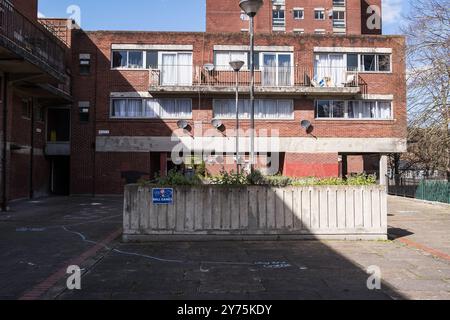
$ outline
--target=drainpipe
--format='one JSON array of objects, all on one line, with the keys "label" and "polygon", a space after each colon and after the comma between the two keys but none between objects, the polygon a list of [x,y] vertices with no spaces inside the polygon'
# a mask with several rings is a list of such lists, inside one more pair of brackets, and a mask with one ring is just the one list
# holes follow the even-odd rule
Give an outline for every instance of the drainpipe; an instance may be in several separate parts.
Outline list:
[{"label": "drainpipe", "polygon": [[8,208],[7,199],[7,186],[6,182],[7,178],[6,170],[7,162],[7,120],[8,112],[7,114],[8,92],[8,82],[9,74],[5,72],[3,79],[3,126],[2,157],[1,162],[2,160],[2,170],[1,174],[2,178],[2,198],[1,211],[6,212]]},{"label": "drainpipe", "polygon": [[30,168],[29,177],[29,199],[33,199],[34,195],[33,186],[33,179],[34,169],[33,171],[34,165],[34,132],[35,128],[34,126],[35,114],[34,109],[35,105],[34,103],[34,99],[31,99],[31,127],[30,148]]}]

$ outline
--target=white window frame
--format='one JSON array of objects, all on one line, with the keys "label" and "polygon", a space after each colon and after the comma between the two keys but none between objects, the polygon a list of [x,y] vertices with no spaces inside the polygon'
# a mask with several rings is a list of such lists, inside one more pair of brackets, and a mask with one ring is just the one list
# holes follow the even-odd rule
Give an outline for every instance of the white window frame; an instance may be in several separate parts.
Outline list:
[{"label": "white window frame", "polygon": [[[321,21],[327,20],[326,19],[326,15],[325,8],[314,8],[314,20]],[[316,14],[317,12],[321,12],[323,16],[323,18],[316,18]]]},{"label": "white window frame", "polygon": [[[162,87],[163,86],[179,86],[177,85],[186,86],[191,86],[193,82],[193,76],[194,72],[193,67],[193,52],[191,51],[159,51],[158,54],[158,70],[160,71],[160,75],[161,79],[160,79]],[[176,54],[178,61],[178,55],[181,54],[188,54],[188,52],[191,56],[190,61],[191,70],[190,83],[186,84],[178,84],[180,83],[172,84],[162,84],[162,73],[163,61],[162,56],[165,54]],[[180,65],[177,64],[177,70],[176,68],[177,76],[177,83],[179,78],[178,75]]]},{"label": "white window frame", "polygon": [[[232,120],[236,119],[235,110],[235,100],[233,99],[213,99],[213,116],[215,119],[228,120]],[[233,114],[228,117],[220,117],[216,116],[214,109],[215,103],[218,101],[229,101],[233,103]],[[291,116],[288,117],[278,118],[273,117],[269,118],[258,118],[255,111],[255,120],[260,121],[279,121],[294,120],[295,118],[295,109],[294,100],[292,99],[256,99],[256,101],[265,100],[272,100],[277,101],[277,105],[280,101],[289,101],[291,105]],[[250,117],[242,117],[240,113],[240,120],[246,121],[250,120]]]},{"label": "white window frame", "polygon": [[261,80],[262,82],[263,72],[265,67],[264,66],[264,55],[267,54],[271,54],[276,56],[277,68],[276,77],[276,86],[280,85],[279,84],[279,75],[278,71],[279,69],[278,60],[278,56],[281,55],[290,55],[291,63],[291,84],[288,86],[282,86],[285,87],[289,87],[294,86],[295,82],[295,70],[294,57],[294,53],[290,52],[260,52],[259,55],[259,69],[261,72]]},{"label": "white window frame", "polygon": [[[380,99],[374,100],[376,99],[360,100],[351,100],[329,99],[317,99],[314,101],[315,113],[315,119],[319,121],[321,120],[346,121],[394,121],[394,104],[392,100],[384,99]],[[348,118],[349,112],[349,102],[358,102],[361,111],[361,105],[365,102],[375,102],[378,110],[378,104],[381,102],[386,102],[390,103],[390,114],[389,118],[364,118],[360,112],[360,117],[356,118]],[[332,109],[330,111],[331,117],[318,117],[318,101],[344,101],[344,118],[334,118]]]},{"label": "white window frame", "polygon": [[[110,97],[110,107],[109,118],[113,120],[191,120],[193,117],[193,104],[191,98],[176,98],[172,99],[168,98],[157,99],[140,97],[142,98],[132,97]],[[113,116],[113,100],[142,100],[142,106],[143,108],[147,100],[172,100],[176,101],[181,100],[189,100],[191,105],[191,112],[190,116],[184,117],[160,117],[161,112],[155,117],[131,117]]]},{"label": "white window frame", "polygon": [[[119,70],[136,71],[140,71],[147,70],[146,67],[146,50],[140,50],[122,49],[112,49],[111,52],[111,70]],[[130,51],[133,52],[141,52],[143,56],[142,62],[143,60],[142,68],[130,68],[129,65],[129,55]],[[119,51],[126,51],[127,53],[127,66],[125,67],[114,67],[114,52],[118,52]]]},{"label": "white window frame", "polygon": [[[305,18],[305,12],[304,8],[293,8],[293,16],[294,20],[304,20]],[[295,16],[296,12],[302,12],[302,17],[300,18],[298,18]]]}]

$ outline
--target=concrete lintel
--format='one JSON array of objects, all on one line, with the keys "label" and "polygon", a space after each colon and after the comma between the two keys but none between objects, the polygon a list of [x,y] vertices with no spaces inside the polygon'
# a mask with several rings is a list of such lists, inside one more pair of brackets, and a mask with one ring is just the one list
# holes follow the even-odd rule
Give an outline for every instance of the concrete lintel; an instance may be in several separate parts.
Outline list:
[{"label": "concrete lintel", "polygon": [[193,45],[179,45],[159,44],[112,44],[111,47],[112,50],[169,50],[192,51],[193,49]]},{"label": "concrete lintel", "polygon": [[[257,51],[278,52],[293,52],[294,50],[294,46],[255,46],[255,50]],[[247,45],[214,45],[214,51],[249,51],[250,49],[251,48]]]},{"label": "concrete lintel", "polygon": [[[360,87],[318,87],[296,86],[289,87],[255,87],[255,93],[265,94],[265,93],[269,94],[296,95],[311,95],[316,96],[333,95],[338,96],[345,95],[349,95],[353,96],[360,93]],[[150,93],[184,93],[182,92],[193,93],[235,93],[235,88],[231,86],[197,86],[193,85],[191,86],[152,86],[148,89]],[[240,87],[240,92],[249,92],[249,88],[245,86]]]},{"label": "concrete lintel", "polygon": [[370,53],[391,54],[392,52],[392,48],[379,48],[359,47],[314,47],[314,52],[319,53]]},{"label": "concrete lintel", "polygon": [[110,95],[110,97],[115,98],[152,98],[153,96],[148,92],[111,92]]},{"label": "concrete lintel", "polygon": [[[310,138],[288,137],[268,137],[266,138],[260,137],[255,139],[255,150],[258,152],[278,152],[301,153],[353,153],[357,154],[374,153],[402,153],[407,151],[407,144],[406,139],[396,138],[320,138],[316,139]],[[114,136],[98,136],[96,140],[96,152],[134,152],[138,153],[143,152],[171,152],[175,146],[181,144],[186,150],[201,151],[212,151],[226,153],[231,153],[235,151],[235,137],[180,137],[174,138],[170,137]],[[241,151],[249,149],[249,139],[243,136],[240,141]]]}]

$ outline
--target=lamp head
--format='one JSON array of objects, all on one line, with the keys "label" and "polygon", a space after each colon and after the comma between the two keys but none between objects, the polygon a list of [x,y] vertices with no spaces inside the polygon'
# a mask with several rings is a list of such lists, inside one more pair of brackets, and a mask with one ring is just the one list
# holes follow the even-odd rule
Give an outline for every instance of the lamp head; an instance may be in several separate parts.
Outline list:
[{"label": "lamp head", "polygon": [[223,125],[222,121],[218,119],[213,119],[211,122],[212,126],[217,129],[220,129]]},{"label": "lamp head", "polygon": [[244,66],[245,62],[244,61],[234,60],[236,61],[232,61],[229,63],[233,70],[236,72],[240,71],[243,66]]},{"label": "lamp head", "polygon": [[184,120],[179,120],[177,123],[178,128],[182,129],[186,129],[187,128],[189,124],[188,121]]},{"label": "lamp head", "polygon": [[309,130],[311,127],[311,122],[308,120],[304,120],[302,121],[301,122],[301,127],[305,129],[305,130]]},{"label": "lamp head", "polygon": [[262,6],[264,2],[263,0],[240,0],[239,5],[242,10],[250,17],[254,17]]}]

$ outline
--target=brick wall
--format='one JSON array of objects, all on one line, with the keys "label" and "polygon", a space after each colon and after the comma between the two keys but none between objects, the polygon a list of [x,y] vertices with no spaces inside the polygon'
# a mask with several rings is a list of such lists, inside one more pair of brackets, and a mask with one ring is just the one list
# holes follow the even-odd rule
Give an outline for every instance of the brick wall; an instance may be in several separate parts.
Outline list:
[{"label": "brick wall", "polygon": [[[72,52],[73,78],[73,94],[76,98],[72,110],[71,192],[75,194],[80,193],[121,193],[124,182],[122,171],[141,171],[146,172],[150,170],[150,152],[141,154],[101,153],[94,153],[95,138],[100,130],[109,130],[111,136],[170,136],[173,130],[177,128],[176,120],[122,120],[110,119],[110,92],[148,92],[149,74],[147,70],[123,71],[111,70],[111,44],[178,44],[193,45],[193,63],[200,66],[213,61],[213,45],[248,45],[248,35],[239,33],[226,34],[155,32],[84,32],[79,30],[74,32]],[[393,72],[388,74],[360,74],[365,84],[363,93],[376,94],[394,94],[394,120],[388,121],[318,120],[314,119],[314,99],[299,96],[289,97],[266,95],[266,98],[288,98],[294,100],[294,120],[255,121],[257,129],[277,129],[282,137],[309,137],[299,125],[300,120],[310,120],[314,127],[313,134],[317,137],[374,138],[406,138],[406,97],[404,57],[404,39],[400,37],[370,36],[348,36],[344,37],[282,34],[276,37],[266,34],[259,34],[256,38],[256,45],[294,46],[295,64],[312,68],[314,59],[313,47],[317,46],[326,47],[385,47],[393,49]],[[284,163],[284,174],[294,176],[337,176],[339,172],[338,154],[287,154]],[[193,98],[193,121],[202,121],[204,130],[211,129],[210,122],[213,116],[212,105],[213,98],[228,98],[233,99],[233,95],[214,95],[191,93],[184,93],[176,96]],[[91,53],[91,75],[80,75],[78,70],[79,54]],[[90,120],[86,123],[79,122],[78,101],[90,101]],[[229,130],[234,129],[235,124],[234,120],[226,120],[224,135],[229,135]],[[249,129],[249,121],[241,120],[241,129]],[[167,94],[154,94],[155,97],[174,97]]]},{"label": "brick wall", "polygon": [[284,168],[283,174],[292,177],[338,177],[339,175],[338,153],[319,153],[309,154],[291,153],[287,153],[285,157]]},{"label": "brick wall", "polygon": [[11,1],[14,7],[29,19],[35,21],[37,20],[38,4],[38,0],[13,0]]},{"label": "brick wall", "polygon": [[[314,33],[315,29],[323,29],[328,33],[333,33],[333,20],[327,13],[333,9],[333,0],[286,0],[285,12],[286,32],[290,33],[297,29],[304,29],[305,33]],[[241,19],[241,13],[238,0],[207,0],[206,27],[206,33],[238,32],[249,27],[249,22]],[[375,31],[367,29],[366,22],[369,15],[366,12],[369,5],[378,5],[381,9],[381,0],[346,0],[346,14],[347,34],[381,34],[381,29]],[[255,31],[258,33],[272,33],[272,1],[265,1],[263,6],[255,19]],[[314,8],[325,8],[325,20],[316,20],[314,16]],[[297,7],[304,8],[304,19],[294,19],[293,9]]]}]

